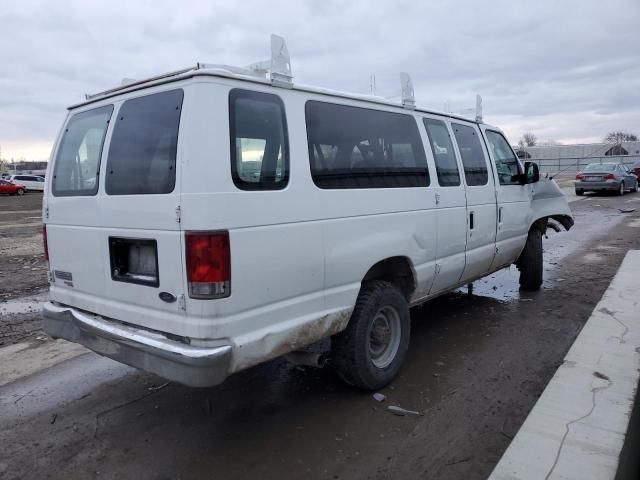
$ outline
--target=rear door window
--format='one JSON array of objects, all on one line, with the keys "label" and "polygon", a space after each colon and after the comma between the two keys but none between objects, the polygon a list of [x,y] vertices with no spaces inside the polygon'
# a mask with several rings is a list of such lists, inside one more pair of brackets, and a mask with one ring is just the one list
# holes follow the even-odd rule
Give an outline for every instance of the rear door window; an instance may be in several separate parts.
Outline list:
[{"label": "rear door window", "polygon": [[283,102],[277,95],[238,89],[230,91],[229,102],[231,152],[231,168],[234,184],[239,188],[245,190],[275,190],[284,188],[287,184],[289,172],[289,155],[286,118]]},{"label": "rear door window", "polygon": [[460,178],[458,166],[449,132],[446,125],[443,121],[434,119],[424,118],[423,120],[429,137],[431,149],[435,160],[438,181],[440,186],[460,186]]},{"label": "rear door window", "polygon": [[488,173],[487,166],[478,134],[474,128],[466,125],[452,123],[454,133],[462,159],[467,186],[481,186],[488,184]]},{"label": "rear door window", "polygon": [[54,196],[91,196],[96,194],[98,189],[98,177],[103,146],[108,124],[113,111],[113,105],[109,105],[78,113],[72,116],[68,122],[64,132],[59,146],[54,165],[52,184],[52,192]]},{"label": "rear door window", "polygon": [[178,134],[183,98],[183,89],[177,89],[132,99],[125,101],[118,112],[109,148],[107,163],[105,187],[107,194],[112,195],[163,194],[172,192],[175,186]]}]

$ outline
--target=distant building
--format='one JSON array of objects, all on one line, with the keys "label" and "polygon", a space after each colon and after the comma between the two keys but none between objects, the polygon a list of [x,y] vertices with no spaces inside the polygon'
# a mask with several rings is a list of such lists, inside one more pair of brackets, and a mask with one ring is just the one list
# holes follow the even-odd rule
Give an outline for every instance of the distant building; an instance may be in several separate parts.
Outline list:
[{"label": "distant building", "polygon": [[44,161],[19,161],[21,162],[9,163],[8,166],[8,172],[12,174],[21,174],[44,175],[46,172],[48,162]]}]

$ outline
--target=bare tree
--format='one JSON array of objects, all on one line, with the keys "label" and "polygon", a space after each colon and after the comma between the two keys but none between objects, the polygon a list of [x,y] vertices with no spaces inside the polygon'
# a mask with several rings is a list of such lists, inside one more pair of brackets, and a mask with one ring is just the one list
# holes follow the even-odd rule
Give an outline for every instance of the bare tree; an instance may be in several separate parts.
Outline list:
[{"label": "bare tree", "polygon": [[637,135],[630,133],[619,131],[616,131],[608,133],[604,140],[606,143],[610,143],[619,144],[624,141],[638,141]]},{"label": "bare tree", "polygon": [[536,146],[537,142],[537,136],[531,132],[525,132],[522,137],[519,143],[522,147],[526,146],[529,147]]}]

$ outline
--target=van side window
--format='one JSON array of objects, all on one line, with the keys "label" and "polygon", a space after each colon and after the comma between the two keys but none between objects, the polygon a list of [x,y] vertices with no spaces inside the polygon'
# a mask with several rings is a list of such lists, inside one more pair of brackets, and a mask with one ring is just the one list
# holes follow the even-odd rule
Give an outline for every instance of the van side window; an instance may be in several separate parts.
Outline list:
[{"label": "van side window", "polygon": [[402,114],[309,100],[305,107],[308,145],[312,179],[319,188],[328,189],[426,187],[430,183],[426,157],[415,120],[411,115]]},{"label": "van side window", "polygon": [[452,123],[454,133],[462,159],[465,174],[465,178],[468,186],[477,186],[486,185],[488,181],[488,171],[481,144],[475,129],[470,126]]},{"label": "van side window", "polygon": [[423,119],[428,135],[432,151],[435,161],[438,180],[440,186],[460,186],[460,178],[458,166],[449,132],[446,125],[443,121],[427,118]]},{"label": "van side window", "polygon": [[52,187],[52,195],[57,196],[91,196],[96,195],[98,188],[98,178],[100,166],[100,160],[108,124],[113,111],[113,104],[74,114],[68,122],[62,137],[55,160],[53,172]]},{"label": "van side window", "polygon": [[287,184],[289,173],[289,153],[286,118],[283,102],[277,95],[238,89],[232,89],[229,95],[230,135],[231,153],[231,170],[234,183],[238,188],[245,190],[275,190],[284,188]]},{"label": "van side window", "polygon": [[118,113],[109,148],[105,186],[106,194],[113,195],[162,194],[173,192],[175,185],[175,174],[179,126],[183,97],[183,89],[178,89],[158,93],[128,100],[123,103]]},{"label": "van side window", "polygon": [[489,148],[494,159],[499,180],[500,185],[520,185],[519,176],[521,173],[519,163],[510,146],[502,134],[490,130],[486,130],[486,136]]}]

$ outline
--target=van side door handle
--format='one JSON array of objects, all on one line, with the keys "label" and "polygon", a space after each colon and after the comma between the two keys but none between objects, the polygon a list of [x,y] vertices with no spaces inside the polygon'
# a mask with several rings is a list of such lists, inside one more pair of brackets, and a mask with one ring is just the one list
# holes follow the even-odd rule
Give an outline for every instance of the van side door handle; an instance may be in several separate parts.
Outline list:
[{"label": "van side door handle", "polygon": [[502,223],[503,207],[499,207],[498,216],[498,223],[500,224]]},{"label": "van side door handle", "polygon": [[470,230],[473,230],[474,228],[474,213],[472,210],[469,214],[469,226]]}]

